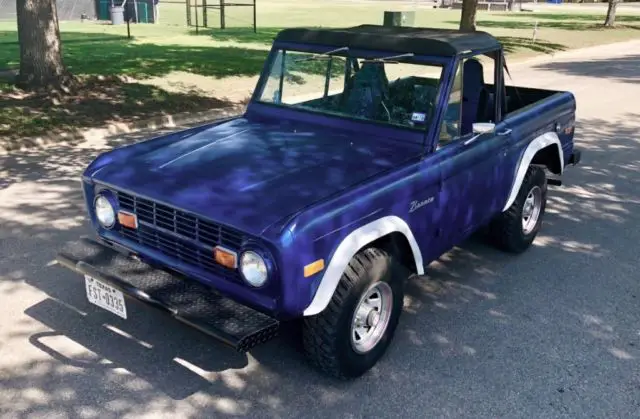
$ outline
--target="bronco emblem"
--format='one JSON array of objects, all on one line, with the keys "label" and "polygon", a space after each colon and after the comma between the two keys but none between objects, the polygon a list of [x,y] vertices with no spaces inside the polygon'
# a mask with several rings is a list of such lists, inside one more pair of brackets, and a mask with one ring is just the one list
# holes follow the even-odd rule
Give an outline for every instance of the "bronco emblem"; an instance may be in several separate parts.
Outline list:
[{"label": "bronco emblem", "polygon": [[434,201],[434,197],[430,197],[422,201],[419,201],[415,200],[411,202],[409,212],[411,213],[420,208],[433,202]]}]

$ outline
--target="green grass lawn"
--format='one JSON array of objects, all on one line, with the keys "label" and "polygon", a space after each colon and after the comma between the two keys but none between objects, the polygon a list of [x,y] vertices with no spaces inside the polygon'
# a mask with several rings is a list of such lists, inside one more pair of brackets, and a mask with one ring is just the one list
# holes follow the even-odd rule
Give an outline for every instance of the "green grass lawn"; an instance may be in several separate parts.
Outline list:
[{"label": "green grass lawn", "polygon": [[[185,8],[183,4],[161,4],[159,24],[131,25],[132,40],[126,38],[126,26],[89,22],[60,22],[64,60],[71,71],[80,77],[111,76],[127,77],[125,81],[111,77],[107,80],[92,80],[94,92],[85,91],[53,103],[47,98],[30,95],[0,83],[0,137],[16,140],[22,137],[78,127],[102,125],[110,121],[126,121],[178,110],[187,111],[226,105],[244,100],[251,92],[273,37],[282,28],[294,26],[348,26],[366,23],[381,23],[384,10],[416,10],[416,26],[458,27],[459,11],[424,8],[415,9],[403,2],[339,2],[308,0],[263,0],[258,7],[258,34],[248,28],[251,24],[251,8],[230,8],[227,15],[228,30],[218,30],[219,16],[214,10],[209,11],[207,19],[212,28],[200,28],[197,35],[194,27],[186,27]],[[502,41],[511,61],[546,53],[625,40],[640,37],[640,14],[634,15],[619,11],[618,29],[602,29],[605,14],[545,12],[496,13],[478,12],[478,28],[492,33]],[[19,48],[15,22],[0,22],[0,68],[17,68],[19,61]],[[537,42],[531,42],[534,25],[538,23]]]}]

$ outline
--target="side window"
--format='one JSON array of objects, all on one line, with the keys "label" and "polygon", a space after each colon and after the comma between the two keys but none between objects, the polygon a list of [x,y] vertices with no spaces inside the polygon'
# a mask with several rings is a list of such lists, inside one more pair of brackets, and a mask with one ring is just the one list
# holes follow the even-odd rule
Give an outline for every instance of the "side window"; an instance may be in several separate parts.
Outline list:
[{"label": "side window", "polygon": [[478,99],[477,118],[477,122],[496,122],[496,60],[494,54],[490,55],[481,55],[476,57],[476,60],[481,64],[482,68],[483,77],[482,81],[483,85]]},{"label": "side window", "polygon": [[460,129],[462,109],[462,66],[460,65],[457,70],[449,97],[447,106],[441,127],[439,138],[439,147],[443,146],[460,136]]},{"label": "side window", "polygon": [[443,146],[461,137],[465,137],[473,134],[473,124],[479,122],[495,122],[496,115],[495,92],[495,60],[488,56],[483,55],[465,59],[458,67],[441,127],[438,146]]}]

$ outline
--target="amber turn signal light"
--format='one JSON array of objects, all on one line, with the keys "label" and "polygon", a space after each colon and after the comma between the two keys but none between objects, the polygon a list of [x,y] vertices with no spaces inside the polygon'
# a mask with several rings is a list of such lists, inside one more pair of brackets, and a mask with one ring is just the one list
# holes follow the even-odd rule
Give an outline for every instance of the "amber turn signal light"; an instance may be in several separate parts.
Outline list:
[{"label": "amber turn signal light", "polygon": [[214,258],[217,263],[228,268],[233,269],[237,269],[237,254],[231,250],[218,246],[214,250]]},{"label": "amber turn signal light", "polygon": [[119,211],[118,214],[118,222],[123,226],[127,228],[133,229],[137,229],[138,227],[138,223],[137,216],[134,214],[127,212],[123,211]]},{"label": "amber turn signal light", "polygon": [[305,266],[304,269],[304,276],[305,278],[315,274],[323,270],[325,266],[324,259],[320,259]]}]

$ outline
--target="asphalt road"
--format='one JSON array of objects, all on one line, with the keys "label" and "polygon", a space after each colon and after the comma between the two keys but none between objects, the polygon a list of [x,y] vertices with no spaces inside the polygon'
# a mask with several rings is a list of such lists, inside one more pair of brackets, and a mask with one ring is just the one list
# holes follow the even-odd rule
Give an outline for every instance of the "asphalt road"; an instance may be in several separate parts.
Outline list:
[{"label": "asphalt road", "polygon": [[98,149],[118,144],[124,140],[90,141],[80,147],[51,147],[45,151],[0,158],[0,415],[4,418],[186,418],[231,416],[317,418],[333,417],[578,418],[628,418],[640,416],[640,253],[640,155],[638,133],[640,126],[640,53],[639,42],[514,66],[512,72],[518,84],[574,91],[579,102],[577,141],[584,151],[582,166],[567,169],[564,188],[552,188],[546,222],[534,247],[519,257],[505,255],[474,239],[455,249],[429,268],[429,279],[412,282],[397,337],[386,357],[370,374],[352,383],[335,383],[308,367],[290,332],[245,356],[232,353],[225,347],[149,309],[130,306],[130,321],[123,321],[87,303],[80,277],[50,262],[63,242],[86,232],[78,175]]}]

